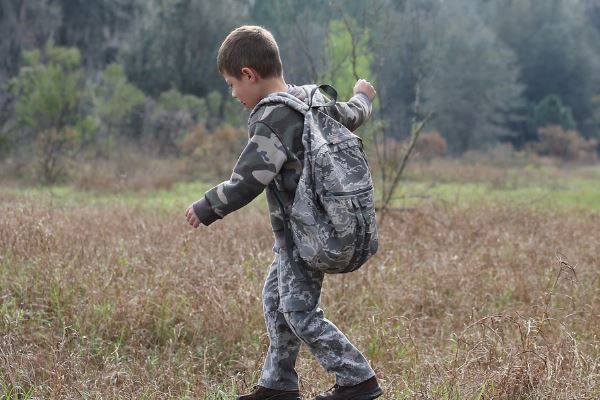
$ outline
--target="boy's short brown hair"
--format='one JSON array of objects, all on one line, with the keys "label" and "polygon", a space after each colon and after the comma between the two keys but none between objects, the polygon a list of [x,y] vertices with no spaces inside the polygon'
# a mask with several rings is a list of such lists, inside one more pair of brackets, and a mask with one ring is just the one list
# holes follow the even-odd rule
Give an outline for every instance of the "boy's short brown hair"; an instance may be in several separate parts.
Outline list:
[{"label": "boy's short brown hair", "polygon": [[221,74],[226,73],[238,79],[241,78],[241,68],[248,67],[255,69],[262,78],[278,77],[282,76],[282,66],[278,46],[272,34],[264,28],[259,26],[245,25],[237,28],[228,35],[220,46],[217,57],[218,70]]}]

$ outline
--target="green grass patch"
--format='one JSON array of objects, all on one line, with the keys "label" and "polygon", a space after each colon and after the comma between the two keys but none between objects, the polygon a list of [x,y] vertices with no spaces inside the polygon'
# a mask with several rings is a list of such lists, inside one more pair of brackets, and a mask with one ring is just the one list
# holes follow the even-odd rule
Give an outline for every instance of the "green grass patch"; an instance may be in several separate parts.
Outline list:
[{"label": "green grass patch", "polygon": [[[525,186],[496,186],[486,183],[462,183],[458,182],[448,183],[422,182],[410,181],[401,183],[393,202],[393,207],[410,207],[426,201],[442,201],[461,206],[471,206],[477,203],[486,202],[506,204],[507,203],[517,206],[538,207],[563,209],[579,209],[600,212],[600,180],[586,179],[571,179],[555,182],[551,185],[539,185],[533,184]],[[377,193],[378,199],[381,194]]]},{"label": "green grass patch", "polygon": [[[569,170],[560,170],[553,168],[530,167],[502,171],[502,177],[486,180],[465,180],[457,176],[438,179],[426,176],[406,175],[410,179],[401,182],[392,200],[392,207],[411,207],[426,201],[440,201],[466,207],[483,202],[506,204],[520,206],[565,209],[580,209],[588,211],[600,212],[600,167],[588,167]],[[31,187],[22,188],[10,187],[3,189],[5,195],[26,201],[41,203],[45,206],[54,207],[109,206],[120,206],[139,208],[155,212],[183,210],[219,182],[178,182],[169,189],[115,192],[77,190],[71,186]],[[254,207],[266,208],[266,198],[264,192],[250,204]],[[376,182],[376,198],[380,199],[380,184]]]}]

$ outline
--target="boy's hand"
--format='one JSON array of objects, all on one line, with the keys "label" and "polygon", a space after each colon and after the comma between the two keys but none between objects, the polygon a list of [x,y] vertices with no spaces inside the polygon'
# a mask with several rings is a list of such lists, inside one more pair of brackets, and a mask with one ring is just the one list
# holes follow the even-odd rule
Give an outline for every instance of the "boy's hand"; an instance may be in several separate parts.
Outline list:
[{"label": "boy's hand", "polygon": [[189,224],[195,228],[199,228],[200,222],[195,213],[191,204],[187,209],[186,212],[186,218]]},{"label": "boy's hand", "polygon": [[364,93],[368,97],[370,101],[373,101],[376,95],[376,91],[372,85],[367,81],[364,79],[359,79],[356,83],[353,90],[353,94],[358,94],[356,93],[360,92]]}]

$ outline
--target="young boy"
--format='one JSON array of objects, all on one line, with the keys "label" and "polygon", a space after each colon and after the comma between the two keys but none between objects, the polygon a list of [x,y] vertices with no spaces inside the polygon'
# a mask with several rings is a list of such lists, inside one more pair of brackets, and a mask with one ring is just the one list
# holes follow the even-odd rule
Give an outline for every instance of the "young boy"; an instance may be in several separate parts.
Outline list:
[{"label": "young boy", "polygon": [[[293,400],[300,399],[298,380],[295,364],[301,343],[306,345],[326,371],[336,374],[336,386],[315,398],[322,400],[344,399],[367,400],[379,397],[382,393],[374,372],[365,358],[333,323],[324,318],[323,312],[318,306],[324,273],[289,261],[286,253],[282,219],[278,203],[271,191],[266,192],[275,242],[273,249],[276,255],[268,274],[263,291],[263,309],[270,343],[259,383],[252,393],[238,397],[238,400]],[[186,219],[196,229],[200,223],[208,225],[247,204],[257,196],[273,181],[282,195],[287,210],[292,204],[296,187],[303,167],[303,147],[302,142],[303,116],[284,104],[262,106],[254,111],[248,122],[249,140],[234,168],[230,179],[216,186],[186,210]],[[305,93],[300,87],[287,85],[284,79],[278,47],[270,32],[259,26],[242,26],[231,32],[220,46],[217,59],[219,71],[231,89],[233,97],[240,101],[246,108],[253,109],[261,99],[272,93],[287,92],[308,103]],[[361,79],[355,84],[353,97],[346,103],[341,103],[321,109],[353,132],[371,115],[371,104],[376,92],[369,82]]]}]

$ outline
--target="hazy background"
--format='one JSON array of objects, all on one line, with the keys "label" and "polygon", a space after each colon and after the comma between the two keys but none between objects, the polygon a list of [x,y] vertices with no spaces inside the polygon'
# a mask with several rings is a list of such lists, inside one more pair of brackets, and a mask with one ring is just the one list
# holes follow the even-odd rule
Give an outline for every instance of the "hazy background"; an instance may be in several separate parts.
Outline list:
[{"label": "hazy background", "polygon": [[[452,0],[301,1],[99,0],[93,2],[73,0],[0,0],[0,157],[10,159],[14,174],[47,181],[69,178],[60,166],[67,159],[93,152],[93,157],[112,157],[125,142],[144,149],[144,156],[200,157],[211,141],[224,154],[239,152],[244,133],[237,143],[239,132],[220,132],[245,126],[247,112],[231,100],[226,86],[216,70],[216,50],[228,32],[241,24],[259,24],[271,30],[279,44],[288,83],[322,82],[335,85],[342,99],[349,97],[355,78],[364,77],[375,83],[379,92],[372,129],[362,135],[378,134],[400,141],[409,135],[413,118],[430,111],[436,114],[423,131],[430,132],[434,155],[458,155],[507,143],[515,149],[572,160],[595,160],[600,136],[600,2],[596,0]],[[222,174],[237,154],[228,157],[218,172]],[[38,164],[27,171],[24,159]],[[418,97],[420,108],[413,107]]]}]

